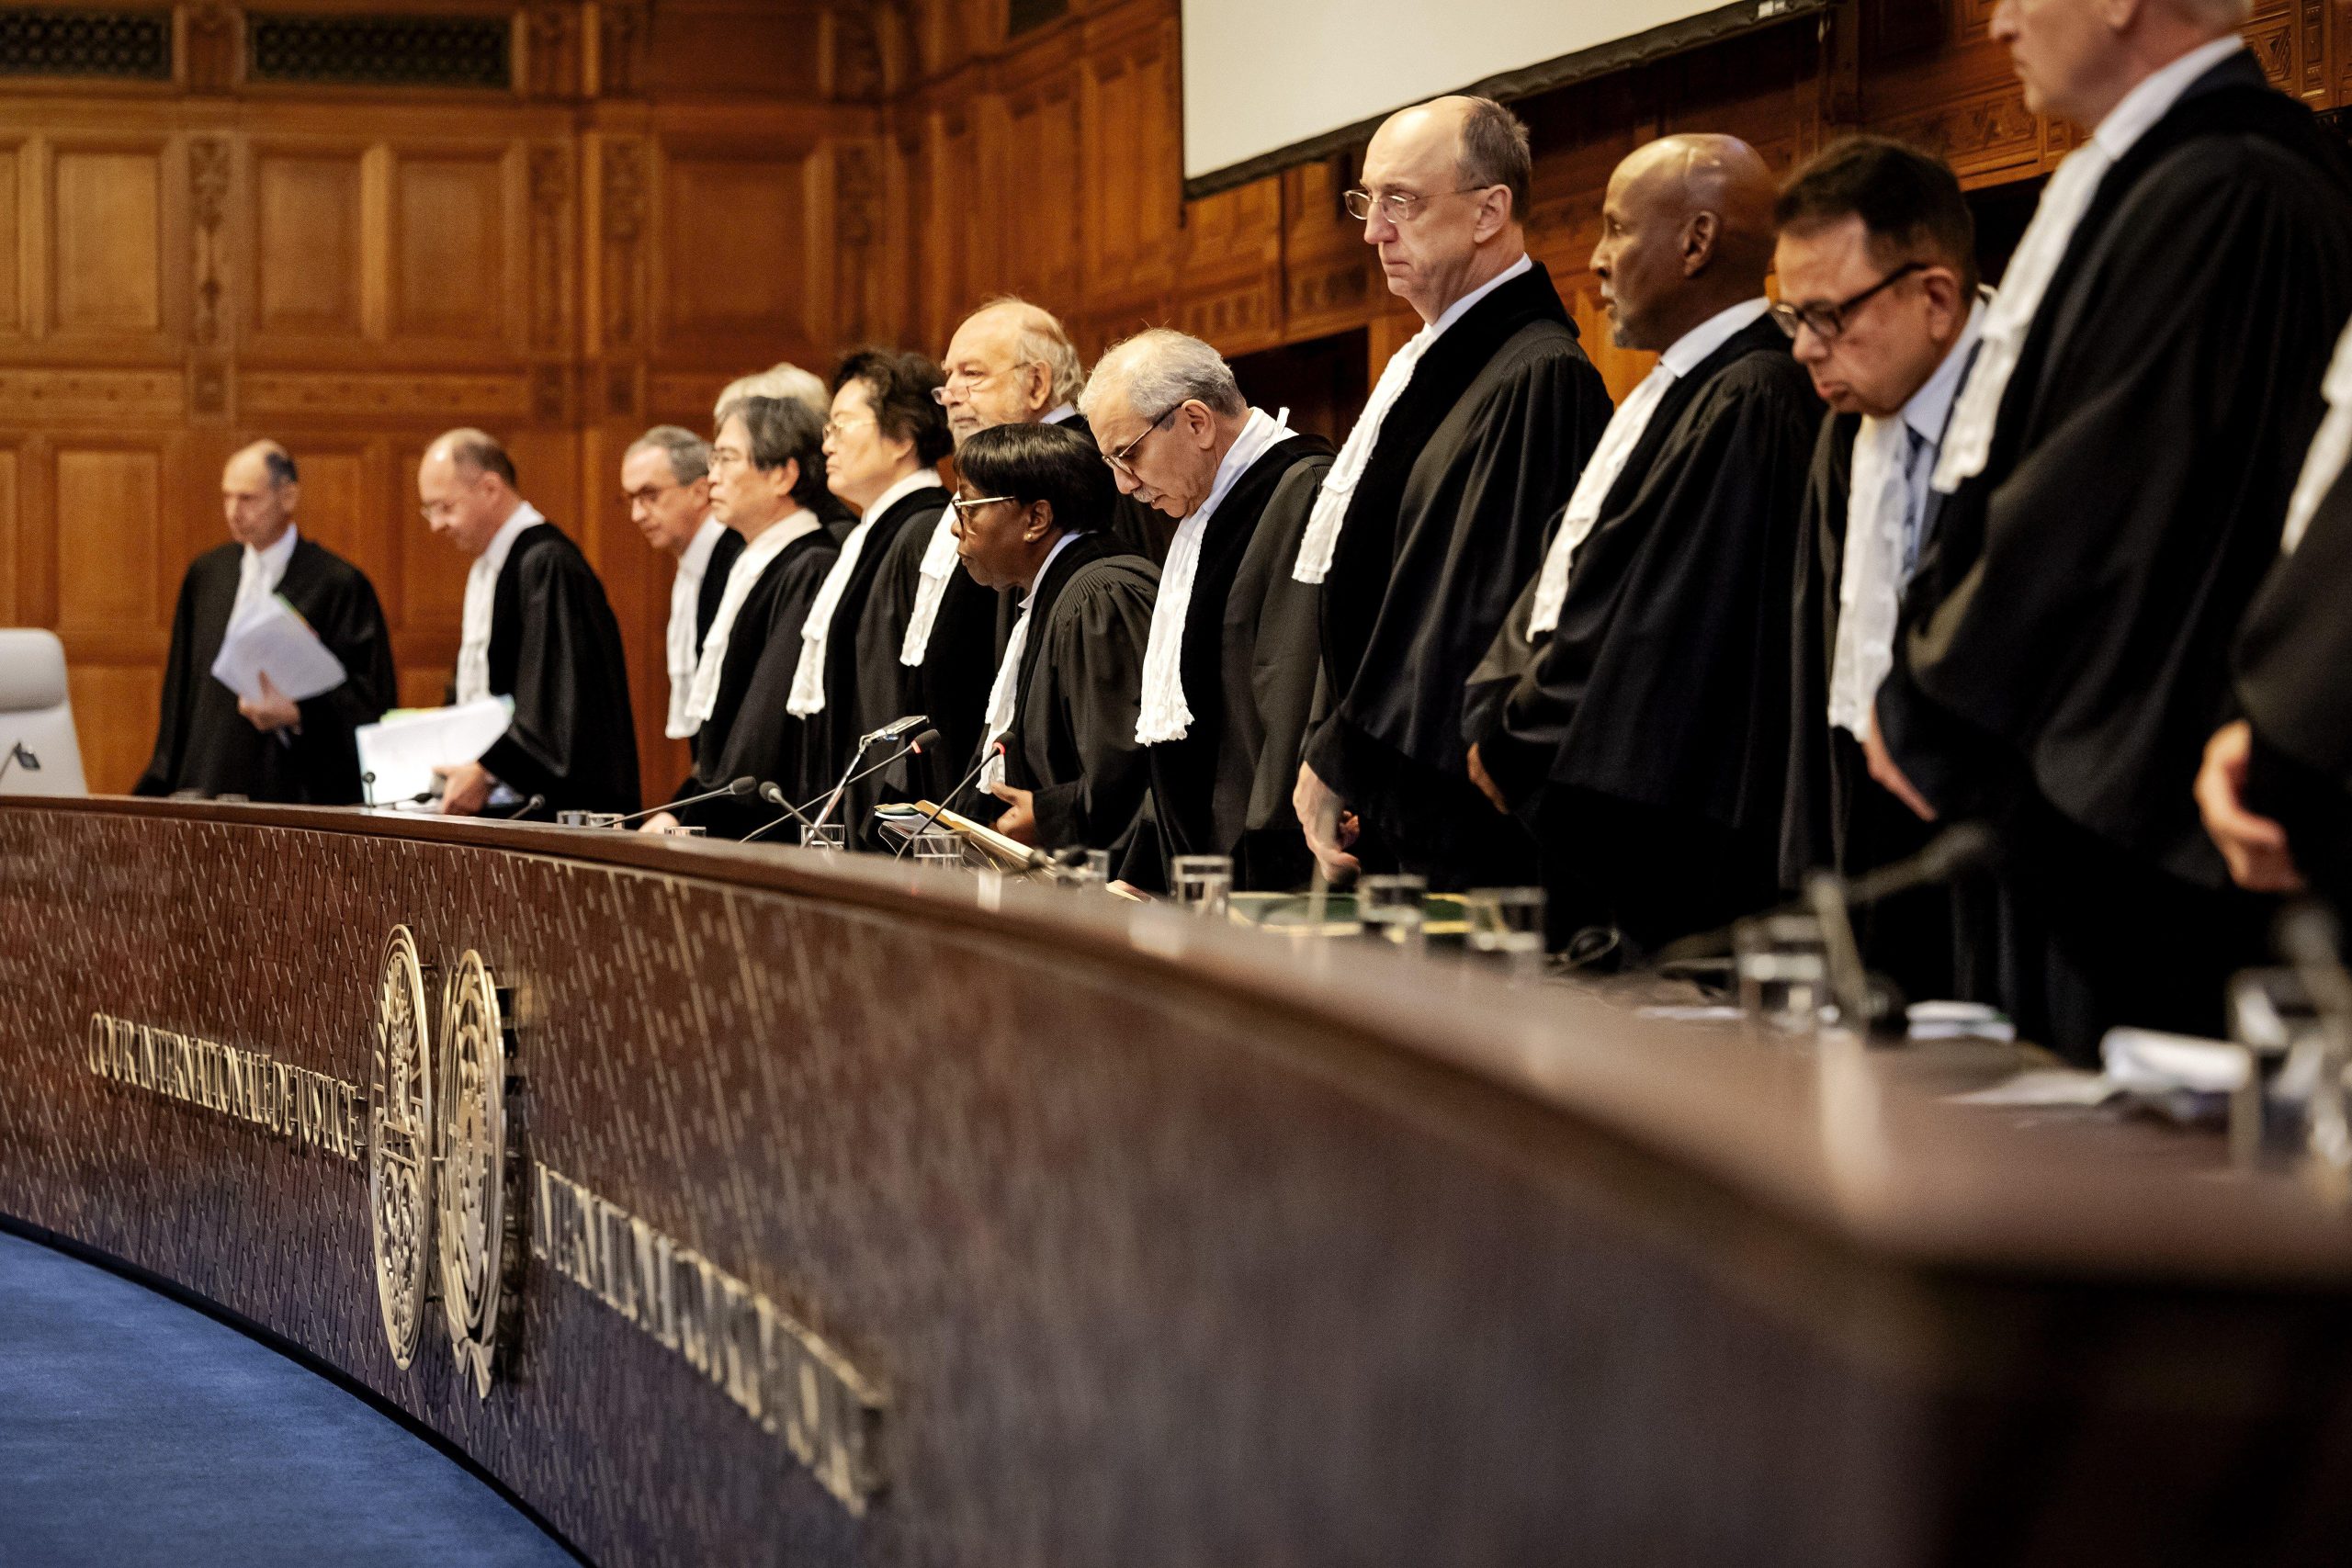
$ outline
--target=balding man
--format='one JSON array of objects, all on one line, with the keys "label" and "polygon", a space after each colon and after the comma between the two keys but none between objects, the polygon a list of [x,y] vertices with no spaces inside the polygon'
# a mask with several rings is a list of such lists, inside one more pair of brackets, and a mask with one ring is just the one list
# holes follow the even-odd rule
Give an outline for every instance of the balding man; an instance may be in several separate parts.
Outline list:
[{"label": "balding man", "polygon": [[[349,805],[365,798],[353,735],[357,726],[375,721],[396,698],[396,683],[388,630],[372,585],[357,568],[300,535],[296,521],[300,500],[298,466],[279,444],[263,440],[236,452],[222,470],[222,503],[230,541],[197,558],[184,578],[175,615],[153,755],[133,792],[141,795],[240,795],[257,801]],[[243,697],[210,673],[229,626],[276,594],[292,604],[345,670],[343,684],[297,703],[262,671],[259,697]]]},{"label": "balding man", "polygon": [[1473,682],[1471,771],[1494,804],[1529,825],[1541,844],[1556,937],[1588,925],[1614,928],[1633,959],[1666,942],[1774,902],[1788,730],[1789,612],[1804,487],[1822,410],[1762,292],[1771,254],[1774,183],[1760,156],[1732,137],[1669,136],[1635,151],[1611,177],[1592,262],[1618,346],[1659,354],[1659,363],[1616,412],[1559,519],[1544,559]]},{"label": "balding man", "polygon": [[2005,975],[2001,1000],[2021,1029],[2080,1061],[2094,1061],[2103,1031],[2118,1023],[2218,1033],[2228,973],[2265,955],[2268,907],[2230,885],[2191,796],[2204,743],[2228,711],[2227,646],[2278,549],[2291,486],[2322,411],[2321,384],[2331,344],[2352,307],[2352,175],[2343,149],[2300,104],[2273,91],[2233,30],[2246,19],[2245,0],[2011,0],[1994,16],[2035,112],[2095,129],[2052,175],[2003,280],[1940,451],[1927,547],[1904,604],[1900,652],[1876,699],[1872,773],[1927,817],[1990,816],[2007,839],[2004,924],[2031,961]]},{"label": "balding man", "polygon": [[1285,889],[1305,881],[1313,870],[1290,800],[1317,681],[1317,589],[1293,580],[1289,569],[1333,450],[1319,437],[1297,434],[1246,400],[1229,367],[1206,342],[1163,328],[1142,333],[1111,348],[1097,364],[1080,403],[1119,490],[1177,522],[1153,610],[1136,739],[1146,750],[1160,854],[1214,853],[1233,857],[1237,887]]},{"label": "balding man", "polygon": [[1308,739],[1294,797],[1311,850],[1333,876],[1400,865],[1443,887],[1524,882],[1533,853],[1523,831],[1488,807],[1465,773],[1463,686],[1540,559],[1545,524],[1566,500],[1610,414],[1610,400],[1546,273],[1526,254],[1523,228],[1532,169],[1525,127],[1497,103],[1453,96],[1396,113],[1375,132],[1363,161],[1363,186],[1346,197],[1381,258],[1390,290],[1408,301],[1426,325],[1391,358],[1322,486],[1292,570],[1296,581],[1322,585],[1322,658],[1333,707]]},{"label": "balding man", "polygon": [[513,459],[496,440],[480,430],[458,429],[435,439],[420,462],[417,483],[423,513],[433,532],[469,557],[458,662],[448,697],[457,704],[505,696],[514,705],[507,730],[477,760],[447,765],[440,805],[446,815],[551,815],[565,808],[625,813],[639,808],[639,773],[628,689],[618,627],[597,576],[577,546],[518,494]]},{"label": "balding man", "polygon": [[[1087,378],[1077,347],[1059,319],[1036,305],[1014,297],[1001,297],[986,302],[956,327],[943,365],[946,378],[936,398],[946,410],[951,434],[958,447],[978,430],[1006,423],[1066,424],[1077,434],[1091,440],[1091,431],[1078,404]],[[1124,550],[1159,561],[1165,554],[1165,529],[1153,523],[1149,509],[1123,497],[1115,501],[1102,533]]]}]

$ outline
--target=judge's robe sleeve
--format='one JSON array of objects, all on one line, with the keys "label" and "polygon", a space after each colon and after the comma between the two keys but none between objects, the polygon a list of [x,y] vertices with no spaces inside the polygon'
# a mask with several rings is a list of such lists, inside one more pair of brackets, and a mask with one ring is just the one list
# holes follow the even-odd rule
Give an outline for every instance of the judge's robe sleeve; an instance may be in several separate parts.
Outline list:
[{"label": "judge's robe sleeve", "polygon": [[[584,566],[565,560],[566,551],[540,548],[526,558],[520,589],[527,634],[521,639],[513,692],[514,714],[507,730],[481,756],[481,764],[498,780],[524,795],[537,794],[557,801],[577,792],[569,787],[576,779],[608,775],[612,760],[589,754],[594,747],[634,743],[626,705],[618,715],[589,711],[617,689],[626,704],[626,679],[620,671],[605,669],[610,651],[597,633],[597,620],[608,615],[599,584]],[[633,751],[627,773],[635,774]]]},{"label": "judge's robe sleeve", "polygon": [[1802,890],[1807,872],[1839,863],[1827,704],[1841,602],[1845,529],[1849,499],[1851,443],[1859,425],[1858,417],[1837,415],[1823,420],[1806,487],[1791,596],[1789,754],[1780,848],[1781,886],[1792,893]]},{"label": "judge's robe sleeve", "polygon": [[2244,795],[2249,807],[2286,827],[2293,859],[2315,889],[2352,915],[2352,468],[2323,500],[2297,551],[2278,560],[2251,608],[2234,649],[2234,694],[2254,735]]},{"label": "judge's robe sleeve", "polygon": [[1064,776],[1032,792],[1036,844],[1047,850],[1074,846],[1113,848],[1136,826],[1149,783],[1146,750],[1136,742],[1143,664],[1153,611],[1156,574],[1142,570],[1096,571],[1074,602],[1069,589],[1052,608],[1045,649],[1035,671],[1020,741],[1035,777],[1053,778],[1057,764]]},{"label": "judge's robe sleeve", "polygon": [[1298,582],[1291,571],[1327,463],[1295,465],[1269,500],[1228,598],[1222,672],[1228,701],[1227,746],[1238,766],[1219,768],[1217,816],[1220,827],[1238,812],[1239,836],[1275,834],[1305,840],[1292,804],[1306,736],[1328,714],[1330,689],[1321,664],[1318,623],[1322,585]]},{"label": "judge's robe sleeve", "polygon": [[[802,645],[801,631],[814,596],[836,555],[832,548],[796,549],[789,558],[772,569],[776,577],[772,598],[764,582],[753,593],[766,601],[767,615],[755,626],[740,615],[729,637],[760,637],[760,651],[723,741],[697,770],[689,794],[703,793],[747,774],[762,783],[773,782],[796,805],[831,787],[833,773],[826,760],[814,754],[812,726],[789,711],[788,703]],[[727,796],[684,808],[677,814],[687,823],[704,825],[713,836],[739,839],[783,814],[757,794],[745,796]],[[797,842],[800,829],[796,822],[773,830],[786,842]]]},{"label": "judge's robe sleeve", "polygon": [[[157,737],[149,765],[131,789],[135,795],[162,796],[172,793],[181,773],[187,741],[187,728],[194,703],[188,682],[197,674],[193,670],[198,573],[192,570],[185,574],[176,604],[160,702]],[[209,679],[209,670],[201,677]]]},{"label": "judge's robe sleeve", "polygon": [[299,704],[300,732],[294,741],[316,801],[343,798],[357,771],[355,733],[357,727],[377,722],[397,698],[397,679],[389,632],[376,593],[364,574],[351,572],[314,628],[345,667],[347,679],[331,690]]},{"label": "judge's robe sleeve", "polygon": [[1535,584],[1530,581],[1474,680],[1468,716],[1485,769],[1522,819],[1533,822],[1544,789],[1555,781],[1662,808],[1691,809],[1744,827],[1768,807],[1776,826],[1783,783],[1790,573],[1794,522],[1821,412],[1818,402],[1785,394],[1789,364],[1756,356],[1724,370],[1687,410],[1629,498],[1598,522],[1577,548],[1557,628],[1544,639],[1527,637]]},{"label": "judge's robe sleeve", "polygon": [[[1449,457],[1464,477],[1448,519],[1399,517],[1399,558],[1357,670],[1333,682],[1332,710],[1306,745],[1306,761],[1345,799],[1363,799],[1377,781],[1354,776],[1362,735],[1426,768],[1464,776],[1463,686],[1494,639],[1518,592],[1540,567],[1549,521],[1564,507],[1613,411],[1605,386],[1589,358],[1565,353],[1504,382],[1479,410],[1463,446]],[[1416,536],[1433,527],[1446,530],[1442,549],[1415,549]]]},{"label": "judge's robe sleeve", "polygon": [[1908,779],[1946,818],[1991,807],[2022,761],[2034,787],[2067,816],[2120,842],[2156,836],[2152,818],[2209,857],[2189,795],[2203,741],[2226,716],[2222,672],[2236,611],[2216,616],[2208,606],[2244,604],[2272,559],[2294,467],[2320,416],[2318,388],[2335,333],[2352,305],[2352,263],[2332,188],[2277,150],[2217,138],[2179,157],[2162,182],[2129,199],[2101,239],[2144,260],[2132,284],[2098,299],[2097,321],[2071,334],[2039,400],[2049,409],[2018,464],[1984,498],[1981,539],[1940,525],[1959,507],[1942,506],[1905,599],[1896,660],[1874,704],[1881,736]]}]

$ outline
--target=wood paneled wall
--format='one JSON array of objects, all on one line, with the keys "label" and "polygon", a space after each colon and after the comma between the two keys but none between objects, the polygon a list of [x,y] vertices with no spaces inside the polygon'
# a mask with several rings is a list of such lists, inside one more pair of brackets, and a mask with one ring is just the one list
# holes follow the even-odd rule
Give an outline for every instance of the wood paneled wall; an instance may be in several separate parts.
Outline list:
[{"label": "wood paneled wall", "polygon": [[[639,539],[616,494],[620,450],[653,422],[707,426],[710,398],[731,377],[786,357],[821,370],[837,350],[870,339],[939,351],[957,318],[986,294],[1016,290],[1062,313],[1089,349],[1147,322],[1183,325],[1238,355],[1363,328],[1371,373],[1417,323],[1388,297],[1338,197],[1352,170],[1339,157],[1189,204],[1181,193],[1178,0],[1074,0],[1068,17],[1008,41],[1003,0],[308,0],[303,11],[498,16],[512,26],[514,90],[293,87],[243,80],[242,10],[220,0],[181,4],[170,84],[0,80],[0,623],[52,626],[66,639],[92,787],[126,788],[145,762],[175,586],[188,558],[221,539],[215,476],[230,450],[262,434],[288,443],[304,468],[304,528],[369,571],[391,615],[404,701],[435,701],[454,659],[464,568],[416,517],[413,466],[430,435],[454,423],[481,423],[510,441],[530,497],[582,541],[602,572],[628,638],[648,788],[666,787],[684,754],[659,736],[668,570]],[[1833,13],[1527,102],[1539,152],[1530,242],[1561,283],[1603,369],[1621,393],[1647,366],[1608,346],[1586,262],[1609,169],[1640,141],[1679,129],[1731,130],[1784,165],[1849,128],[1883,130],[1943,151],[1973,186],[2043,174],[2070,146],[2069,130],[2026,113],[1988,25],[1993,0],[1847,0]],[[2352,0],[2261,0],[2249,34],[2274,79],[2321,108],[2352,97]]]}]

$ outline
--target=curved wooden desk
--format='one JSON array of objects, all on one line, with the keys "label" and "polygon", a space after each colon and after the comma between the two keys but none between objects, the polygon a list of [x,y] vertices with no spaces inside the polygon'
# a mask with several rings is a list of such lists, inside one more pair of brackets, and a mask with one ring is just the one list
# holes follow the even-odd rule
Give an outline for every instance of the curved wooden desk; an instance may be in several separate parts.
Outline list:
[{"label": "curved wooden desk", "polygon": [[[0,1212],[153,1272],[303,1348],[440,1433],[599,1563],[1856,1562],[2180,1560],[2183,1551],[2332,1554],[2344,1527],[2352,1224],[2289,1178],[2231,1176],[2218,1141],[2096,1116],[1956,1108],[1939,1096],[1999,1068],[1981,1055],[1849,1052],[1651,1023],[1563,987],[1510,988],[1461,965],[1289,942],[1087,897],[786,851],[347,812],[107,799],[0,807]],[[411,1364],[395,1363],[379,1300],[366,1134],[384,948],[396,925],[412,931],[437,995],[469,950],[509,995],[512,1275],[485,1396],[432,1304]]]}]

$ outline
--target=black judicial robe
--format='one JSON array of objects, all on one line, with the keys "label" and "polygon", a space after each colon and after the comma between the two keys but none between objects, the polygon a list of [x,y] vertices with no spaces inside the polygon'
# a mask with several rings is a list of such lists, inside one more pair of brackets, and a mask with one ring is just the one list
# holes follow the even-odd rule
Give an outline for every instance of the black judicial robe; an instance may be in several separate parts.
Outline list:
[{"label": "black judicial robe", "polygon": [[744,547],[742,536],[733,529],[722,526],[718,538],[715,541],[697,591],[695,646],[697,658],[724,596],[725,584],[733,563]]},{"label": "black judicial robe", "polygon": [[210,796],[233,793],[262,803],[356,804],[365,798],[354,739],[356,727],[376,721],[396,698],[396,679],[388,629],[372,585],[356,567],[299,534],[278,589],[344,665],[348,677],[341,686],[300,704],[300,733],[264,734],[239,713],[237,694],[210,675],[236,599],[243,547],[231,542],[208,551],[190,563],[175,607],[154,752],[133,794],[160,796],[188,789]]},{"label": "black judicial robe", "polygon": [[568,809],[629,812],[640,804],[636,740],[618,625],[593,568],[575,544],[551,523],[529,526],[516,536],[495,582],[488,663],[491,692],[514,698],[514,710],[508,730],[481,755],[482,765],[520,795],[544,795],[543,815]]},{"label": "black judicial robe", "polygon": [[876,724],[902,714],[923,713],[941,733],[941,740],[876,777],[886,784],[872,799],[923,800],[940,804],[968,771],[981,743],[988,697],[999,659],[998,608],[1009,596],[980,586],[958,562],[947,581],[920,665],[910,669],[898,660],[919,590],[921,563],[946,507],[946,492],[926,491],[894,506],[908,511],[881,557],[856,629],[855,660],[859,712],[884,716]]},{"label": "black judicial robe", "polygon": [[1109,850],[1115,864],[1136,831],[1149,782],[1148,766],[1135,736],[1140,704],[1141,675],[1159,575],[1157,567],[1099,533],[1088,533],[1068,546],[1050,563],[1037,586],[1018,676],[1012,727],[1007,734],[1005,773],[1008,784],[1033,791],[1036,845],[1048,851],[1072,847]]},{"label": "black judicial robe", "polygon": [[1466,728],[1489,774],[1537,837],[1558,909],[1555,935],[1585,924],[1613,923],[1638,952],[1777,902],[1778,852],[1788,747],[1789,615],[1803,499],[1822,408],[1776,323],[1759,317],[1671,385],[1578,549],[1557,630],[1532,644],[1526,632],[1536,585],[1531,581],[1472,682]]},{"label": "black judicial robe", "polygon": [[[829,784],[849,762],[860,736],[914,709],[873,710],[865,705],[858,638],[865,608],[881,574],[887,550],[911,518],[935,518],[946,502],[946,491],[934,486],[900,498],[875,520],[832,615],[826,648],[826,708],[809,720],[811,760]],[[844,820],[862,826],[885,776],[877,773],[845,795],[844,805],[854,795],[860,807]],[[878,761],[888,750],[875,750],[865,761]]]},{"label": "black judicial robe", "polygon": [[2055,275],[2005,395],[1986,469],[1935,506],[1922,563],[1906,593],[1896,666],[1876,699],[1879,726],[1897,763],[1943,815],[1989,814],[2008,839],[2007,915],[2047,934],[2030,943],[2034,961],[2004,979],[2001,998],[2024,1031],[2083,1060],[2115,1022],[2218,1033],[2225,975],[2264,952],[2265,906],[2233,892],[2197,816],[2191,789],[2206,739],[2226,717],[2229,639],[2276,554],[2288,496],[2321,412],[2320,383],[2335,334],[2352,306],[2352,168],[2303,107],[2270,90],[2250,55],[2238,55],[2203,76],[2106,176]]},{"label": "black judicial robe", "polygon": [[2290,851],[2310,886],[2352,919],[2352,468],[2323,499],[2297,551],[2278,560],[2254,602],[2234,648],[2234,693],[2254,734],[2245,790],[2248,805],[2288,829]]},{"label": "black judicial robe", "polygon": [[[813,727],[786,708],[801,646],[800,628],[839,550],[822,523],[789,544],[761,571],[730,627],[712,714],[693,737],[694,768],[673,798],[682,801],[744,776],[775,784],[796,805],[831,786],[833,772],[812,750]],[[754,795],[727,797],[673,808],[681,823],[704,827],[712,837],[740,839],[781,814],[775,806]],[[797,844],[801,828],[789,821],[767,836]]]},{"label": "black judicial robe", "polygon": [[1388,414],[1348,511],[1321,599],[1321,646],[1332,706],[1307,741],[1304,758],[1360,817],[1366,837],[1358,852],[1369,870],[1394,862],[1446,887],[1524,880],[1533,850],[1467,781],[1463,728],[1464,683],[1495,637],[1515,596],[1540,566],[1547,522],[1563,508],[1613,408],[1545,271],[1540,265],[1484,297],[1430,347]]},{"label": "black judicial robe", "polygon": [[1317,489],[1334,459],[1331,446],[1317,436],[1294,435],[1278,442],[1237,479],[1204,528],[1184,630],[1181,660],[1186,702],[1193,716],[1183,739],[1147,747],[1154,818],[1163,855],[1211,853],[1233,856],[1238,888],[1288,888],[1308,880],[1314,868],[1292,805],[1300,752],[1319,682],[1319,588],[1295,581],[1291,572]]},{"label": "black judicial robe", "polygon": [[[1938,830],[1870,777],[1860,744],[1827,720],[1828,690],[1838,626],[1853,455],[1861,416],[1835,413],[1822,422],[1804,497],[1792,595],[1789,753],[1780,847],[1780,878],[1783,893],[1801,894],[1809,872],[1825,868],[1848,877],[1894,863],[1923,849]],[[1945,888],[1928,888],[1854,910],[1856,938],[1868,967],[1892,976],[1909,998],[1973,994],[1980,987],[1954,970],[1953,896]]]}]

